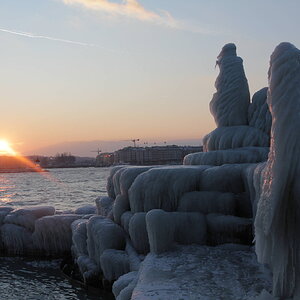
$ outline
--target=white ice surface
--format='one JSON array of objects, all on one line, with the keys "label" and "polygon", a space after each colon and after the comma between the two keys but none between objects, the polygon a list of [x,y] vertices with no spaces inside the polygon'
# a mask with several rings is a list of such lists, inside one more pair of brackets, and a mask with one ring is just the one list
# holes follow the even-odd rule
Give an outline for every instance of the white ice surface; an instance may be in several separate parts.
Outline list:
[{"label": "white ice surface", "polygon": [[270,141],[269,135],[262,131],[254,127],[243,125],[245,126],[241,126],[221,127],[217,128],[208,134],[203,138],[203,151],[208,152],[206,151],[222,150],[239,148],[250,147],[269,147]]},{"label": "white ice surface", "polygon": [[246,125],[248,121],[247,118],[248,108],[250,101],[250,97],[248,83],[244,72],[243,61],[236,53],[236,46],[233,44],[226,44],[218,56],[217,63],[220,69],[220,73],[215,82],[216,92],[213,96],[213,98],[210,103],[210,109],[215,119],[215,121],[218,127],[227,126]]},{"label": "white ice surface", "polygon": [[269,147],[246,147],[244,148],[228,149],[220,151],[218,150],[206,152],[192,153],[184,157],[183,165],[214,165],[216,166],[226,164],[251,163],[255,163],[265,161],[268,159]]},{"label": "white ice surface", "polygon": [[252,251],[236,251],[232,249],[228,250],[217,247],[195,246],[182,246],[177,248],[177,251],[169,252],[160,255],[148,254],[144,261],[140,270],[138,282],[132,294],[132,300],[148,299],[163,300],[217,300],[221,299],[232,300],[248,300],[252,297],[258,296],[263,289],[270,290],[271,286],[271,280],[267,272],[262,266],[257,263],[255,255]]},{"label": "white ice surface", "polygon": [[112,209],[112,204],[113,206],[114,199],[111,198],[107,196],[99,196],[95,201],[97,209],[97,214],[102,216],[106,217]]},{"label": "white ice surface", "polygon": [[30,207],[20,208],[12,211],[5,217],[4,222],[5,223],[9,224],[13,224],[25,227],[26,228],[31,231],[34,231],[35,225],[35,221],[40,218],[47,216],[54,215],[55,211],[55,208],[51,206],[38,206],[36,207]]},{"label": "white ice surface", "polygon": [[275,49],[271,56],[270,62],[269,77],[268,103],[272,114],[271,142],[270,155],[263,173],[263,184],[260,198],[258,204],[255,223],[256,245],[256,251],[259,261],[270,264],[273,275],[273,295],[285,299],[289,297],[295,297],[292,299],[300,299],[300,240],[299,236],[300,220],[300,131],[300,50],[288,43],[281,43]]},{"label": "white ice surface", "polygon": [[67,214],[65,215],[60,215],[46,216],[39,219],[35,222],[35,230],[32,236],[33,238],[34,246],[44,255],[50,255],[52,256],[63,255],[70,252],[72,244],[72,235],[71,224],[82,216],[78,215],[72,214]]},{"label": "white ice surface", "polygon": [[271,125],[272,121],[272,117],[266,100],[267,100],[267,92],[268,88],[266,87],[265,87],[255,93],[252,98],[252,101],[249,107],[248,112],[248,116],[249,126],[251,126],[261,130],[270,135]]},{"label": "white ice surface", "polygon": [[141,174],[137,177],[129,190],[129,197],[130,207],[132,212],[146,212],[152,209],[163,209],[167,211],[174,211],[177,207],[179,198],[185,193],[192,191],[199,190],[200,186],[200,181],[201,175],[208,166],[180,166],[172,167],[163,167],[151,169]]},{"label": "white ice surface", "polygon": [[100,258],[101,268],[102,269],[104,278],[110,281],[116,280],[117,279],[121,276],[129,272],[130,271],[130,267],[129,258],[126,252],[121,250],[110,249],[106,249],[102,254]]},{"label": "white ice surface", "polygon": [[196,191],[194,192],[190,192],[185,194],[180,198],[179,203],[177,210],[183,212],[200,212],[205,214],[212,213],[216,213],[229,214],[234,215],[236,210],[236,204],[235,195],[232,193],[224,193],[213,191]]}]

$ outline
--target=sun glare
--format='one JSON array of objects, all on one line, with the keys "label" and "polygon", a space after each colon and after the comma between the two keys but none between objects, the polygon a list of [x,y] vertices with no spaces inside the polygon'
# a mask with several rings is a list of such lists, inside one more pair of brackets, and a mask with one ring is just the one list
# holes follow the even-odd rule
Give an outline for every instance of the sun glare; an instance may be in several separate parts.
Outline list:
[{"label": "sun glare", "polygon": [[13,150],[8,142],[4,140],[0,140],[0,155],[16,155],[16,152]]}]

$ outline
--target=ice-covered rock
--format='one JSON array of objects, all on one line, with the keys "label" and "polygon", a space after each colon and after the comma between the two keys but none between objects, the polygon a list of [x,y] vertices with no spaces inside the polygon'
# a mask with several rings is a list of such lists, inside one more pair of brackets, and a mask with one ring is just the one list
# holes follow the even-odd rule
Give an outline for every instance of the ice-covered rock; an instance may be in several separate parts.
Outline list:
[{"label": "ice-covered rock", "polygon": [[258,204],[255,225],[256,252],[260,262],[269,264],[273,273],[273,295],[283,299],[291,298],[300,299],[300,240],[299,236],[300,220],[300,183],[299,179],[300,171],[300,67],[300,51],[290,43],[280,43],[271,55],[269,73],[269,88],[267,101],[272,115],[271,144],[269,158],[263,173],[263,186]]},{"label": "ice-covered rock", "polygon": [[146,213],[139,212],[141,213],[135,213],[131,218],[129,224],[129,233],[132,243],[134,247],[138,253],[144,254],[148,253],[150,249],[147,230],[146,225]]},{"label": "ice-covered rock", "polygon": [[20,208],[12,211],[5,217],[4,222],[4,223],[17,225],[22,226],[33,232],[35,227],[35,224],[36,220],[45,216],[49,216],[54,215],[55,211],[55,208],[51,206],[38,206],[36,207],[30,207]]},{"label": "ice-covered rock", "polygon": [[92,214],[96,214],[96,206],[92,205],[85,205],[81,207],[80,207],[75,210],[75,214],[85,215]]},{"label": "ice-covered rock", "polygon": [[255,93],[252,98],[252,101],[249,107],[248,112],[248,118],[249,126],[255,127],[256,128],[264,132],[269,135],[270,135],[271,126],[272,122],[272,118],[267,102],[267,92],[268,88],[266,87],[265,87]]},{"label": "ice-covered rock", "polygon": [[88,249],[89,257],[95,261],[98,266],[100,266],[100,257],[105,250],[108,249],[125,250],[125,234],[123,229],[118,225],[109,219],[105,218],[101,216],[94,216],[88,220],[87,225],[87,245]]},{"label": "ice-covered rock", "polygon": [[33,238],[34,247],[39,250],[42,255],[51,256],[62,256],[70,253],[71,248],[72,244],[72,235],[71,224],[82,216],[79,215],[71,214],[61,215],[46,216],[39,219],[35,222],[35,230],[32,236]]},{"label": "ice-covered rock", "polygon": [[129,199],[131,211],[135,213],[138,212],[147,212],[152,209],[162,209],[168,211],[176,211],[179,199],[184,193],[192,191],[199,190],[200,186],[200,180],[202,173],[209,167],[205,166],[186,166],[172,167],[168,167],[163,167],[151,169],[141,174],[137,177],[129,190]]},{"label": "ice-covered rock", "polygon": [[135,167],[130,166],[132,167],[127,167],[123,169],[122,174],[121,172],[119,181],[120,187],[120,191],[122,195],[128,195],[128,191],[135,179],[138,175],[147,171],[153,168],[153,166],[133,166]]},{"label": "ice-covered rock", "polygon": [[130,239],[128,237],[126,240],[126,246],[125,250],[129,258],[130,268],[131,271],[138,271],[141,263],[141,257],[137,252],[135,248],[134,248]]},{"label": "ice-covered rock", "polygon": [[6,216],[13,210],[14,210],[14,208],[10,206],[0,206],[0,226],[2,225]]},{"label": "ice-covered rock", "polygon": [[130,211],[127,211],[123,213],[121,217],[121,226],[123,227],[127,234],[129,234],[129,224],[131,219],[133,215],[134,214]]},{"label": "ice-covered rock", "polygon": [[253,240],[252,219],[238,217],[234,216],[217,214],[208,214],[207,217],[208,242],[211,245],[218,245],[228,243],[246,244],[250,245]]},{"label": "ice-covered rock", "polygon": [[269,147],[246,147],[244,148],[228,149],[220,151],[218,150],[206,152],[192,153],[184,157],[183,165],[212,165],[216,166],[226,164],[254,163],[265,161],[268,159]]},{"label": "ice-covered rock", "polygon": [[129,286],[130,284],[134,282],[134,286],[135,286],[135,282],[137,278],[138,272],[134,271],[133,271],[119,277],[118,280],[115,281],[112,287],[112,291],[117,300],[118,299],[121,299],[119,298],[118,297],[122,290],[123,290]]},{"label": "ice-covered rock", "polygon": [[114,185],[113,182],[113,178],[116,172],[117,172],[121,169],[125,167],[126,166],[116,166],[112,168],[111,168],[109,177],[108,177],[107,181],[107,185],[106,187],[108,195],[110,198],[115,199],[116,196],[115,191]]},{"label": "ice-covered rock", "polygon": [[95,201],[97,209],[97,214],[102,216],[106,217],[112,209],[112,204],[113,206],[114,199],[111,198],[107,196],[99,196]]},{"label": "ice-covered rock", "polygon": [[155,209],[148,212],[146,218],[147,229],[150,247],[150,251],[154,253],[161,253],[170,250],[174,242],[174,234],[175,228],[171,214],[159,209]]},{"label": "ice-covered rock", "polygon": [[239,148],[250,147],[269,147],[270,141],[269,135],[262,131],[256,128],[249,126],[241,126],[221,127],[217,128],[203,138],[203,152],[218,150],[222,150]]},{"label": "ice-covered rock", "polygon": [[201,213],[171,212],[167,212],[158,209],[154,209],[147,213],[146,218],[146,223],[151,253],[161,253],[170,250],[173,246],[175,242],[182,244],[205,244],[207,237],[207,229],[205,216]]},{"label": "ice-covered rock", "polygon": [[190,192],[185,194],[180,198],[178,208],[177,210],[183,212],[200,212],[204,214],[215,213],[220,213],[225,214],[234,215],[236,210],[236,196],[232,193],[224,193],[213,191],[198,191],[200,192],[194,191],[196,192]]},{"label": "ice-covered rock", "polygon": [[87,230],[86,225],[88,221],[88,219],[78,219],[80,220],[76,220],[71,224],[72,234],[72,251],[76,258],[82,255],[88,255],[87,246]]},{"label": "ice-covered rock", "polygon": [[257,209],[257,206],[260,196],[264,178],[262,174],[266,165],[266,162],[263,163],[250,165],[246,168],[244,172],[245,176],[245,180],[247,183],[245,186],[251,202],[253,217],[255,217]]},{"label": "ice-covered rock", "polygon": [[222,49],[218,57],[216,62],[220,69],[220,73],[216,80],[215,85],[217,91],[214,95],[210,103],[210,109],[213,116],[218,127],[228,126],[247,125],[248,121],[248,108],[250,101],[249,89],[243,66],[243,61],[236,53],[236,46],[231,43],[225,45]]},{"label": "ice-covered rock", "polygon": [[23,256],[36,254],[35,248],[33,244],[32,236],[32,232],[24,227],[18,225],[12,224],[4,224],[1,228],[1,236],[2,248],[4,252],[10,255],[19,255]]},{"label": "ice-covered rock", "polygon": [[205,191],[217,191],[225,193],[228,192],[237,194],[245,191],[245,187],[244,170],[247,168],[248,164],[230,164],[226,165],[218,166],[207,168],[204,170],[201,177],[200,190]]},{"label": "ice-covered rock", "polygon": [[118,194],[114,202],[112,209],[114,220],[116,223],[121,224],[121,217],[123,214],[124,213],[130,209],[128,197],[127,195],[119,194]]},{"label": "ice-covered rock", "polygon": [[84,281],[84,283],[88,285],[99,284],[100,278],[99,274],[100,270],[100,268],[95,262],[95,261],[88,256],[84,255],[80,256],[76,259],[77,266],[78,264],[79,269]]},{"label": "ice-covered rock", "polygon": [[121,276],[129,272],[130,271],[130,267],[129,258],[125,251],[112,249],[108,249],[104,251],[100,257],[101,268],[103,272],[104,278],[109,281],[113,281],[117,279]]}]

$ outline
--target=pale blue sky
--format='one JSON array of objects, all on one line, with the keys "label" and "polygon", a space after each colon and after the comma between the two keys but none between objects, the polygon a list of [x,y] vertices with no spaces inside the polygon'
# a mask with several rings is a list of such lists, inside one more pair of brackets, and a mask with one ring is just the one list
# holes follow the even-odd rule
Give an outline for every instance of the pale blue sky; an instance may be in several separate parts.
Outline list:
[{"label": "pale blue sky", "polygon": [[[214,82],[219,70],[214,68],[216,57],[224,44],[230,42],[236,43],[239,55],[243,58],[246,73],[252,93],[267,84],[267,73],[269,57],[275,46],[282,41],[289,41],[300,47],[300,36],[299,1],[237,1],[229,0],[217,1],[141,0],[137,11],[132,12],[132,5],[125,7],[108,5],[122,2],[98,0],[97,9],[88,7],[89,0],[2,0],[0,4],[0,78],[1,84],[0,95],[1,103],[0,138],[6,138],[20,151],[29,152],[33,149],[65,141],[116,140],[136,138],[158,140],[200,138],[215,127],[207,106],[214,91]],[[40,36],[89,44],[85,46],[77,44],[48,39],[36,38],[31,36]],[[8,30],[16,33],[3,32]]]}]

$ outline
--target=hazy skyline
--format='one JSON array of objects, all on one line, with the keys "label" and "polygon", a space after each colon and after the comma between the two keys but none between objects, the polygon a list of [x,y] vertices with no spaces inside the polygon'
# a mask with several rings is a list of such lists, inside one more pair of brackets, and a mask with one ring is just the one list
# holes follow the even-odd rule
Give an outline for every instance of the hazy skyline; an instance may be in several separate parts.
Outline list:
[{"label": "hazy skyline", "polygon": [[0,2],[0,37],[1,51],[0,62],[1,98],[0,139],[7,139],[17,151],[27,154],[50,145],[79,141],[119,141],[137,138],[146,141],[192,140],[199,139],[216,127],[208,107],[214,90],[214,82],[219,70],[215,67],[216,57],[225,43],[236,42],[238,55],[243,58],[251,93],[267,85],[267,73],[270,54],[278,43],[288,41],[300,47],[300,38],[296,30],[300,24],[298,17],[300,4],[296,1],[210,1],[188,0],[143,1],[129,0],[124,1],[92,0],[10,0]]}]

